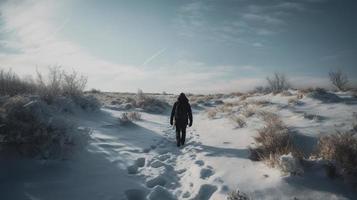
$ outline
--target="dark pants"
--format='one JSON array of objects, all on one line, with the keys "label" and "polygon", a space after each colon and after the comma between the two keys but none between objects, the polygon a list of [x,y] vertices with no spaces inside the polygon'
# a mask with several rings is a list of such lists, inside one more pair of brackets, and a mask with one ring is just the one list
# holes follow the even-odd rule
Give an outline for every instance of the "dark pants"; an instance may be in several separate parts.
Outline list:
[{"label": "dark pants", "polygon": [[185,141],[186,133],[186,126],[188,125],[182,125],[176,124],[176,136],[177,146],[184,145]]}]

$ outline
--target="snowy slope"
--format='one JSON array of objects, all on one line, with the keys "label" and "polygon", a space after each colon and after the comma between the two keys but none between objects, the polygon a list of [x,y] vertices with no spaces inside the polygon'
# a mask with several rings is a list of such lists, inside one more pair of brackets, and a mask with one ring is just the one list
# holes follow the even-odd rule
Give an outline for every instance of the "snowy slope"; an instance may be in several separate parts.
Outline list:
[{"label": "snowy slope", "polygon": [[[218,113],[216,118],[209,119],[205,110],[194,110],[194,125],[187,130],[187,141],[185,147],[177,148],[175,144],[175,136],[174,129],[169,124],[169,114],[154,114],[142,113],[142,120],[125,126],[119,123],[118,119],[123,111],[104,109],[98,113],[80,115],[73,118],[82,126],[93,129],[92,140],[87,151],[76,154],[70,160],[60,161],[44,161],[22,160],[2,161],[0,188],[3,199],[94,199],[127,199],[131,200],[152,199],[182,199],[213,200],[225,199],[228,192],[238,188],[255,199],[331,199],[357,199],[357,194],[340,180],[332,180],[326,177],[323,170],[317,167],[308,168],[302,176],[290,176],[284,175],[277,169],[267,167],[263,162],[254,162],[248,159],[248,146],[252,144],[256,130],[265,126],[256,114],[246,118],[247,126],[242,128],[236,128],[235,124],[226,115]],[[296,140],[310,153],[318,135],[331,134],[335,130],[346,130],[351,128],[353,121],[353,111],[357,111],[357,104],[352,102],[326,103],[307,97],[300,99],[301,103],[296,105],[288,105],[289,96],[273,95],[269,94],[250,97],[244,101],[261,100],[266,100],[272,103],[265,106],[257,106],[256,109],[271,111],[280,115],[285,124],[297,134]],[[227,102],[238,102],[237,98],[223,100]]]}]

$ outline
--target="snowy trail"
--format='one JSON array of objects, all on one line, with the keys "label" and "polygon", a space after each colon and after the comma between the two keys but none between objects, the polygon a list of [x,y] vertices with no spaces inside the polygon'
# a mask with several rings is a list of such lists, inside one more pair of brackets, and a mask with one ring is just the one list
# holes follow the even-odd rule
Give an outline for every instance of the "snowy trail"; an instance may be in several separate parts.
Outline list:
[{"label": "snowy trail", "polygon": [[[143,120],[135,123],[126,127],[118,126],[113,119],[86,124],[91,126],[94,131],[91,151],[102,154],[111,162],[123,169],[127,169],[127,173],[126,178],[137,177],[141,180],[141,187],[137,188],[128,188],[122,191],[129,200],[134,199],[139,200],[145,198],[146,194],[153,192],[152,199],[171,199],[169,198],[187,199],[208,200],[217,189],[222,187],[223,181],[217,178],[213,181],[208,179],[214,175],[215,170],[212,166],[206,165],[204,161],[197,158],[197,153],[202,152],[204,148],[200,141],[200,136],[194,128],[187,128],[186,143],[184,147],[177,148],[176,144],[175,133],[173,127],[169,126],[168,116],[164,115],[154,115],[143,113]],[[121,111],[103,110],[115,118],[121,115]]]},{"label": "snowy trail", "polygon": [[[169,124],[169,115],[158,115],[142,113],[143,121],[138,121],[129,126],[119,126],[115,120],[121,115],[121,111],[103,110],[115,118],[101,122],[95,122],[97,127],[93,136],[94,141],[92,145],[96,148],[95,152],[104,154],[107,159],[127,173],[121,178],[123,182],[136,180],[136,184],[127,185],[120,189],[124,199],[132,200],[151,199],[171,199],[204,200],[225,199],[227,192],[239,188],[247,192],[256,199],[291,199],[290,196],[304,199],[305,195],[318,199],[345,199],[344,195],[351,196],[348,191],[341,187],[342,183],[332,182],[314,171],[321,171],[321,168],[306,172],[307,176],[301,177],[283,177],[279,170],[267,167],[263,162],[253,162],[248,159],[249,152],[247,146],[253,142],[252,136],[262,124],[257,117],[251,117],[246,128],[235,129],[231,121],[223,116],[213,120],[209,120],[204,112],[195,112],[194,117],[194,126],[187,129],[187,138],[185,146],[180,148],[176,147],[175,134],[174,129]],[[282,103],[277,103],[268,109],[284,117],[284,121],[290,126],[304,134],[303,129],[297,125],[308,127],[307,130],[311,131],[316,122],[302,117]],[[311,113],[316,111],[310,109]]]}]

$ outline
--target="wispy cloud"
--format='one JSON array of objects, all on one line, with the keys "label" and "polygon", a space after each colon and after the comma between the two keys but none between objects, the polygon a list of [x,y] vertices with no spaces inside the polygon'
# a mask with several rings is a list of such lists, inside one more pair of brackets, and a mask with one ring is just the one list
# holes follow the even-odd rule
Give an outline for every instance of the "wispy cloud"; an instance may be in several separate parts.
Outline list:
[{"label": "wispy cloud", "polygon": [[[323,2],[323,0],[307,0],[295,2],[282,0],[268,1],[261,4],[255,4],[249,1],[237,1],[232,4],[228,4],[226,5],[220,1],[201,1],[197,0],[186,4],[179,8],[175,22],[179,34],[191,37],[208,37],[206,38],[222,41],[226,41],[229,43],[239,43],[248,44],[256,47],[258,43],[255,39],[259,37],[276,35],[284,31],[284,27],[288,25],[288,21],[292,16],[298,12],[305,12],[309,11],[305,4],[310,3]],[[223,16],[216,17],[215,13],[219,13]],[[227,7],[228,5],[232,7]]]}]

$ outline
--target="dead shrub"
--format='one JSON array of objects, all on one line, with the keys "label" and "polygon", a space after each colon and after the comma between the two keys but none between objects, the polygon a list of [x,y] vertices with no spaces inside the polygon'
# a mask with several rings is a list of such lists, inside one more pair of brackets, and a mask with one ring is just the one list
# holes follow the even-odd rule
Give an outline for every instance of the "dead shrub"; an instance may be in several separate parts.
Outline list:
[{"label": "dead shrub", "polygon": [[287,79],[285,75],[281,73],[274,73],[272,77],[267,77],[268,86],[269,90],[275,94],[276,94],[283,91],[288,89],[290,86]]},{"label": "dead shrub", "polygon": [[337,132],[336,134],[320,137],[318,143],[318,156],[335,164],[335,167],[340,168],[339,172],[336,173],[346,176],[352,175],[357,177],[357,139],[355,135],[356,132],[351,131],[349,132]]},{"label": "dead shrub", "polygon": [[329,72],[329,77],[330,81],[334,87],[335,86],[338,90],[343,91],[344,91],[348,89],[349,80],[348,79],[347,74],[343,73],[342,70],[339,69],[339,70]]}]

